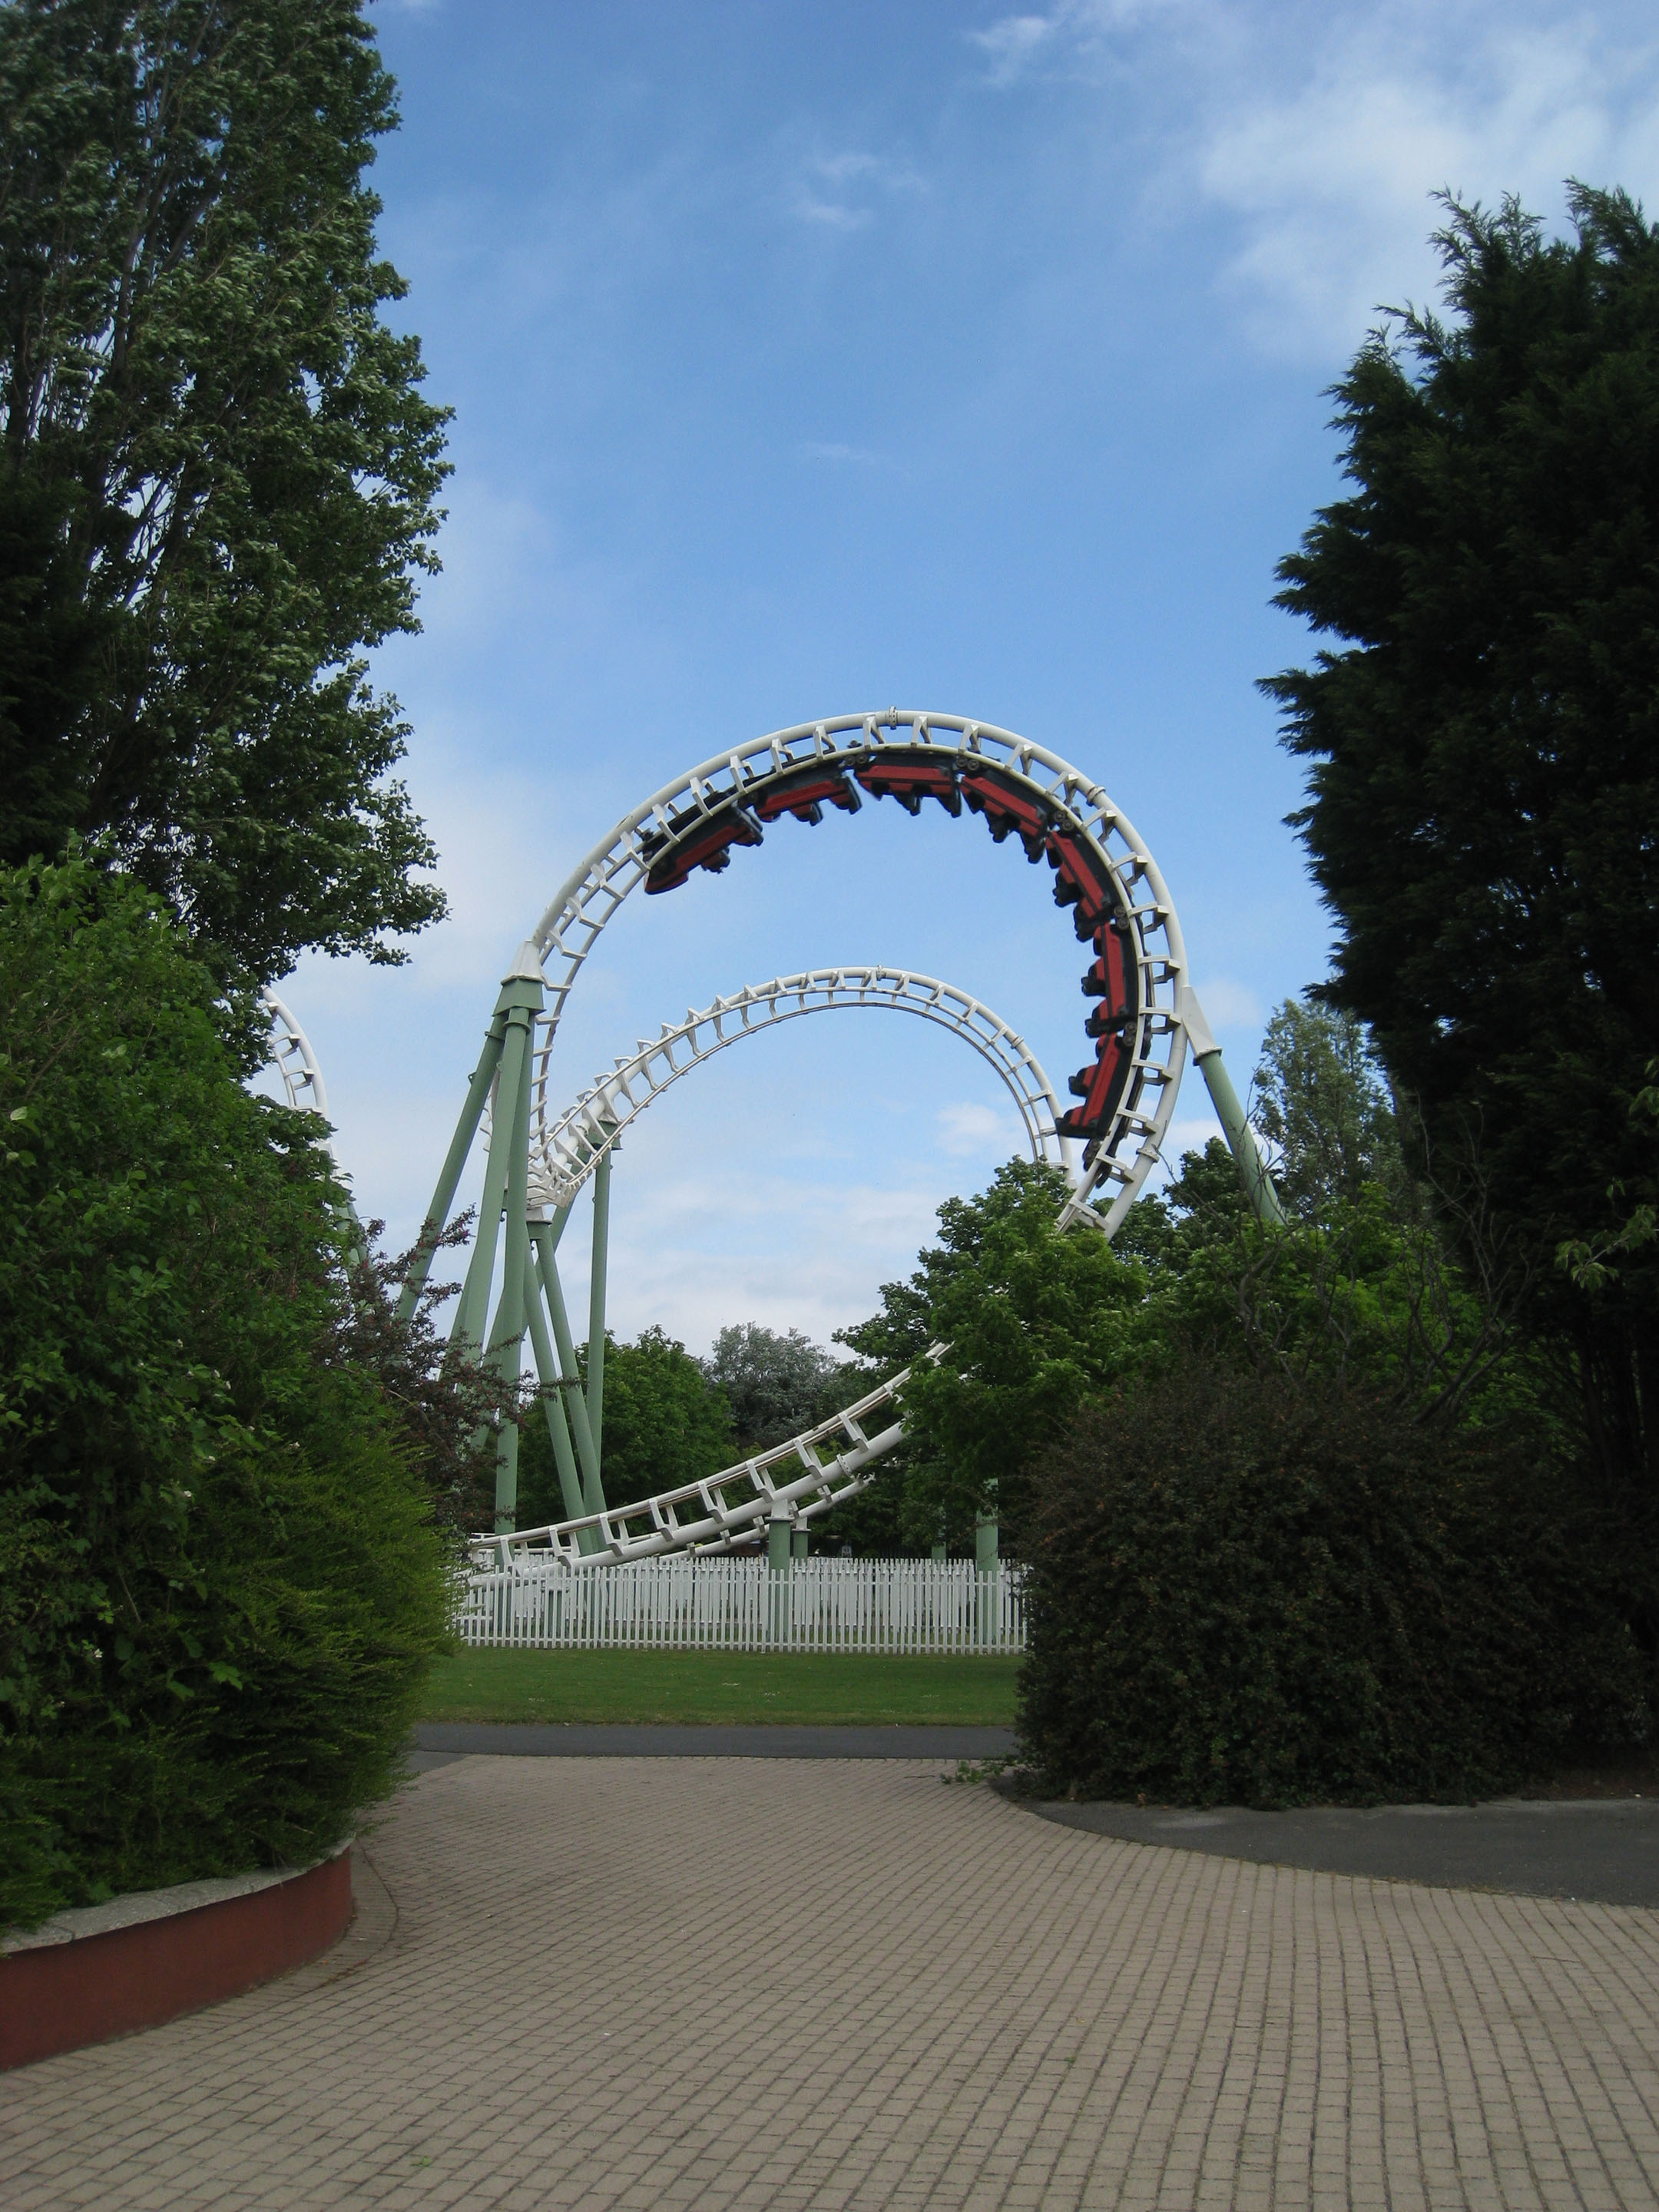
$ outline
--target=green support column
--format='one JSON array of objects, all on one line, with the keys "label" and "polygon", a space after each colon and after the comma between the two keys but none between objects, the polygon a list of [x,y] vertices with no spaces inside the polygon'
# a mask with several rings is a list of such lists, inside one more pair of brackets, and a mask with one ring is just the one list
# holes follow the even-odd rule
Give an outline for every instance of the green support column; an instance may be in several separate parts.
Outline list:
[{"label": "green support column", "polygon": [[790,1569],[793,1548],[793,1517],[787,1504],[774,1501],[768,1523],[768,1561],[770,1571],[775,1574],[787,1574]]},{"label": "green support column", "polygon": [[559,1477],[565,1517],[574,1521],[584,1517],[587,1510],[559,1388],[561,1376],[549,1334],[540,1284],[532,1259],[527,1260],[526,1312],[538,1378],[549,1391],[543,1402]]},{"label": "green support column", "polygon": [[470,1080],[468,1091],[434,1196],[416,1243],[415,1260],[399,1297],[398,1317],[406,1322],[412,1315],[428,1274],[437,1238],[447,1224],[459,1179],[465,1165],[499,1063],[507,1025],[506,1000],[507,988],[505,985],[486,1035],[483,1054]]},{"label": "green support column", "polygon": [[792,1559],[805,1559],[809,1555],[809,1526],[803,1522],[798,1522],[792,1531],[790,1545]]},{"label": "green support column", "polygon": [[555,1237],[548,1225],[538,1224],[532,1231],[540,1264],[540,1283],[550,1314],[563,1382],[566,1409],[582,1470],[585,1514],[598,1514],[605,1509],[599,1454],[590,1425],[554,1252]]},{"label": "green support column", "polygon": [[768,1524],[768,1559],[767,1589],[768,1643],[774,1648],[787,1648],[793,1641],[792,1576],[793,1514],[788,1504],[774,1500]]},{"label": "green support column", "polygon": [[543,985],[538,969],[528,975],[516,970],[503,981],[495,1014],[503,1030],[497,1070],[496,1099],[474,1245],[452,1330],[452,1340],[483,1348],[498,1239],[503,1214],[507,1213],[518,1101],[522,1097],[526,1112],[524,1169],[527,1175],[527,1121],[531,1072],[530,1035],[534,1016],[542,1005]]},{"label": "green support column", "polygon": [[1000,1596],[999,1582],[999,1524],[994,1515],[976,1514],[975,1527],[975,1613],[976,1641],[983,1647],[991,1645],[995,1640]]},{"label": "green support column", "polygon": [[605,1346],[605,1322],[611,1156],[614,1145],[603,1151],[592,1178],[593,1209],[586,1390],[586,1415],[597,1462],[602,1453],[603,1396]]},{"label": "green support column", "polygon": [[1190,988],[1182,988],[1182,1016],[1189,1043],[1231,1152],[1244,1194],[1258,1220],[1268,1226],[1282,1226],[1285,1218],[1279,1194],[1198,1000]]},{"label": "green support column", "polygon": [[[492,1169],[498,1139],[505,1129],[507,1146],[503,1198],[505,1231],[501,1291],[495,1321],[487,1338],[487,1352],[504,1383],[517,1387],[526,1322],[526,1292],[530,1248],[527,1214],[528,1153],[534,1021],[543,1005],[543,983],[538,964],[533,974],[525,974],[522,963],[502,986],[507,1025],[502,1048],[496,1114],[492,1129]],[[498,1439],[495,1509],[496,1534],[511,1533],[515,1521],[519,1431],[515,1423],[505,1422]]]}]

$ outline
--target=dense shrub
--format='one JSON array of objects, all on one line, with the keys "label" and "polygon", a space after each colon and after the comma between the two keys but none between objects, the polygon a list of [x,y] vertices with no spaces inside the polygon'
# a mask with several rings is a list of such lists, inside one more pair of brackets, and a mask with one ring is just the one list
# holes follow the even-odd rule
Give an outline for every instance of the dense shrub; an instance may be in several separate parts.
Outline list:
[{"label": "dense shrub", "polygon": [[1511,1786],[1578,1741],[1618,1741],[1644,1727],[1644,1668],[1608,1589],[1592,1517],[1552,1495],[1523,1436],[1424,1429],[1373,1394],[1188,1354],[1083,1414],[1033,1480],[1030,1644],[1021,1681],[1023,1747],[1053,1793],[1259,1804],[1461,1797]]},{"label": "dense shrub", "polygon": [[338,1358],[343,1203],[313,1120],[251,1098],[239,1080],[250,1033],[170,923],[130,881],[72,860],[0,877],[0,1923],[127,1889],[307,1857],[348,1833],[357,1810],[388,1790],[427,1658],[445,1637],[447,1561],[412,1454],[372,1372]]}]

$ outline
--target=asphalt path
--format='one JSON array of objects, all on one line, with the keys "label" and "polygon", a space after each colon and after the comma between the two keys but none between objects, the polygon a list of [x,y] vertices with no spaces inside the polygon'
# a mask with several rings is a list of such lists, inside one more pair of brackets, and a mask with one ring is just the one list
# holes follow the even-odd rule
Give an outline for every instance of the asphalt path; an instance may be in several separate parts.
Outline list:
[{"label": "asphalt path", "polygon": [[411,1765],[416,1769],[471,1753],[561,1757],[739,1757],[782,1759],[906,1759],[981,1760],[1011,1754],[1014,1745],[1013,1729],[1005,1727],[912,1724],[836,1726],[527,1723],[428,1723],[416,1727]]},{"label": "asphalt path", "polygon": [[[998,1786],[1011,1802],[1043,1820],[1109,1838],[1253,1862],[1340,1875],[1621,1905],[1659,1907],[1659,1797],[1504,1800],[1469,1806],[1428,1805],[1366,1808],[1307,1808],[1271,1812],[1231,1807],[1198,1809],[1103,1802],[1049,1802],[1020,1797],[1006,1783]],[[415,1729],[410,1766],[418,1771],[471,1755],[587,1758],[908,1759],[979,1761],[1011,1755],[1015,1736],[1008,1728],[908,1724],[878,1726],[430,1723]]]},{"label": "asphalt path", "polygon": [[1261,1812],[1241,1808],[1170,1808],[1113,1803],[1047,1802],[1005,1795],[1042,1819],[1114,1838],[1333,1874],[1620,1905],[1659,1907],[1659,1799],[1500,1800],[1469,1806],[1425,1805],[1369,1808],[1317,1808]]}]

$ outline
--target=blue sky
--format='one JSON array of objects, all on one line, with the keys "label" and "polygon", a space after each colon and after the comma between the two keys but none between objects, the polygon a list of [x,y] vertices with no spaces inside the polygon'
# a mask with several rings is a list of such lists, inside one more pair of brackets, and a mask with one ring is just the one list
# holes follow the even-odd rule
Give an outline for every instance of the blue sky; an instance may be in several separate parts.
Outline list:
[{"label": "blue sky", "polygon": [[[387,0],[374,11],[405,119],[377,161],[383,247],[411,283],[400,316],[422,337],[432,395],[456,408],[442,573],[422,592],[423,633],[376,656],[413,727],[406,777],[437,842],[452,919],[413,943],[404,970],[308,958],[283,990],[317,1045],[359,1203],[406,1240],[422,1212],[503,968],[571,865],[639,799],[725,744],[813,716],[896,704],[968,714],[1024,732],[1090,770],[1137,824],[1171,885],[1200,992],[1243,1090],[1272,1006],[1324,972],[1328,932],[1284,817],[1299,786],[1253,682],[1305,653],[1303,634],[1270,608],[1273,566],[1336,486],[1327,387],[1385,304],[1431,295],[1436,187],[1490,199],[1507,188],[1554,220],[1570,174],[1659,198],[1659,21],[1650,7],[1083,0],[1023,14],[943,0],[896,6]],[[969,1051],[923,1023],[836,1013],[734,1048],[645,1116],[617,1164],[611,1313],[623,1334],[658,1322],[698,1350],[726,1321],[828,1331],[872,1310],[879,1282],[908,1271],[944,1197],[983,1187],[1016,1133],[994,1079]],[[855,822],[781,827],[721,876],[623,909],[578,986],[558,1049],[568,1094],[644,1035],[738,984],[811,965],[878,959],[968,988],[1024,1032],[1060,1088],[1083,1056],[1075,946],[1039,872],[963,823],[868,805]],[[1212,1126],[1195,1082],[1177,1114],[1187,1142]]]}]

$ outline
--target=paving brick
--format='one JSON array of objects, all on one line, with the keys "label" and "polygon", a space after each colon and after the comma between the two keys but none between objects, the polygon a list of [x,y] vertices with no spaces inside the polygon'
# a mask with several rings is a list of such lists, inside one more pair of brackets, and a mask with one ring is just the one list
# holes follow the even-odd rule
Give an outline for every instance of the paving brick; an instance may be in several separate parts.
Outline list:
[{"label": "paving brick", "polygon": [[881,2212],[1648,2212],[1659,2200],[1659,1913],[1352,1880],[1121,1843],[1035,1820],[982,1790],[944,1788],[924,1763],[471,1759],[425,1775],[392,1808],[368,1848],[387,1891],[374,1949],[337,1974],[314,1967],[189,2020],[0,2079],[0,2207],[30,2212],[469,2207]]}]

